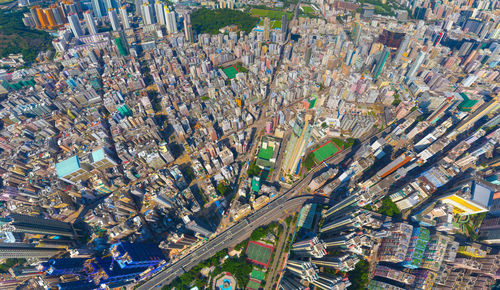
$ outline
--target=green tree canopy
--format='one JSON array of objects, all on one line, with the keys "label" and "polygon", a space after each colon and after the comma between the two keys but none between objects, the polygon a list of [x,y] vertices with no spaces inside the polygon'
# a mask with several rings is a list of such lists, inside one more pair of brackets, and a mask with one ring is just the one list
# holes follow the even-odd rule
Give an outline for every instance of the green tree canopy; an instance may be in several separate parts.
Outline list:
[{"label": "green tree canopy", "polygon": [[193,30],[200,34],[205,33],[215,34],[219,33],[219,29],[231,25],[237,25],[240,30],[244,31],[248,34],[253,28],[258,23],[259,19],[239,10],[225,9],[216,9],[212,10],[203,8],[192,13],[191,18],[192,26]]},{"label": "green tree canopy", "polygon": [[34,62],[39,52],[52,49],[50,34],[44,31],[38,30],[33,30],[28,27],[26,27],[22,21],[24,10],[19,10],[15,11],[0,11],[0,57],[5,57],[11,54],[22,53],[24,61],[28,63]]},{"label": "green tree canopy", "polygon": [[382,200],[382,204],[381,206],[378,210],[377,212],[391,217],[399,216],[401,213],[401,212],[394,202],[388,197],[386,197]]},{"label": "green tree canopy", "polygon": [[369,281],[368,277],[369,269],[369,264],[366,260],[362,260],[356,264],[355,269],[347,273],[348,275],[349,280],[352,284],[347,288],[350,290],[362,290],[366,289],[366,287]]}]

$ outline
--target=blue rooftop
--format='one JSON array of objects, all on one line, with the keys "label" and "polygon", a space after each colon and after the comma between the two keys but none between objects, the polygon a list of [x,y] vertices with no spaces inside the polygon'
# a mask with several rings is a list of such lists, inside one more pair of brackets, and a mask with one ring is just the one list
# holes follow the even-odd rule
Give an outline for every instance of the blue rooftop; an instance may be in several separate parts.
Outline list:
[{"label": "blue rooftop", "polygon": [[96,150],[92,152],[92,158],[93,162],[97,162],[104,159],[105,157],[105,153],[103,148]]},{"label": "blue rooftop", "polygon": [[73,173],[81,168],[80,165],[79,161],[78,156],[74,155],[76,156],[71,157],[56,164],[56,169],[58,177],[63,177]]}]

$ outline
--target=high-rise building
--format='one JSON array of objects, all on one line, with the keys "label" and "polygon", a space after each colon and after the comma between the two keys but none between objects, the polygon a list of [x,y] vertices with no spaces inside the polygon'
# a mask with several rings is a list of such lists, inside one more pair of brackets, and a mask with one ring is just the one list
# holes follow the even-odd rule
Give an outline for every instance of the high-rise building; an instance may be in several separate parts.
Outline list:
[{"label": "high-rise building", "polygon": [[166,25],[164,7],[161,1],[156,1],[155,6],[154,4],[156,18],[158,23],[163,26]]},{"label": "high-rise building", "polygon": [[270,19],[267,17],[265,17],[264,20],[264,42],[268,42],[270,39]]},{"label": "high-rise building", "polygon": [[57,25],[57,24],[55,20],[54,16],[52,12],[52,10],[49,6],[49,8],[45,8],[44,11],[45,14],[48,22],[49,24],[48,29],[54,29]]},{"label": "high-rise building", "polygon": [[106,10],[113,9],[117,9],[119,8],[118,3],[116,0],[103,0],[106,2],[104,2]]},{"label": "high-rise building", "polygon": [[[85,163],[80,163],[78,156],[74,156],[59,162],[56,165],[56,171],[58,178],[63,180],[69,183],[74,184],[81,180],[87,180],[90,176],[90,172],[92,168],[89,164]],[[78,27],[81,31],[80,23],[76,22],[78,26],[75,26],[75,29],[74,33],[78,33]],[[70,17],[71,20],[73,16],[77,16],[73,14]]]},{"label": "high-rise building", "polygon": [[431,236],[426,248],[422,261],[421,268],[423,268],[438,272],[440,268],[444,258],[446,251],[449,242],[453,241],[453,237],[444,235],[440,233],[436,233]]},{"label": "high-rise building", "polygon": [[390,262],[396,263],[403,262],[406,256],[407,251],[410,243],[410,239],[412,238],[413,226],[409,225],[405,223],[394,223],[391,227],[389,234],[383,238],[378,252],[380,260]]},{"label": "high-rise building", "polygon": [[389,279],[408,285],[412,285],[415,279],[415,276],[409,273],[394,269],[387,266],[379,265],[377,265],[374,272],[374,276],[376,276],[385,278]]},{"label": "high-rise building", "polygon": [[324,246],[327,248],[341,248],[353,253],[362,254],[362,247],[366,241],[366,236],[361,233],[363,232],[349,232],[351,233],[335,236],[335,237],[324,242]]},{"label": "high-rise building", "polygon": [[65,23],[65,19],[64,14],[61,7],[59,6],[51,5],[52,14],[53,14],[55,20],[57,25],[62,25]]},{"label": "high-rise building", "polygon": [[194,41],[194,37],[192,29],[191,19],[190,14],[185,14],[184,19],[184,23],[185,37],[188,42],[192,42]]},{"label": "high-rise building", "polygon": [[168,7],[166,6],[164,6],[164,12],[166,20],[165,19],[166,23],[167,30],[169,34],[173,34],[178,33],[176,16],[174,11],[169,11]]},{"label": "high-rise building", "polygon": [[401,155],[386,166],[377,172],[376,176],[381,179],[386,177],[401,167],[409,162],[413,159],[413,155],[410,153],[404,153]]},{"label": "high-rise building", "polygon": [[339,202],[332,206],[322,214],[323,218],[327,218],[333,215],[333,214],[337,213],[346,208],[357,205],[357,203],[359,199],[358,195],[352,195],[348,197]]},{"label": "high-rise building", "polygon": [[494,98],[488,102],[484,104],[472,113],[458,125],[453,134],[458,134],[464,132],[468,129],[477,121],[483,117],[488,114],[493,113],[500,109],[500,96],[497,95],[492,97]]},{"label": "high-rise building", "polygon": [[0,259],[17,258],[48,258],[52,257],[57,254],[61,251],[61,249],[55,248],[35,247],[31,244],[13,243],[0,243]]},{"label": "high-rise building", "polygon": [[89,154],[89,158],[90,164],[94,169],[99,169],[97,170],[103,171],[107,169],[112,168],[118,165],[118,162],[111,151],[105,147],[102,147],[102,148],[94,150],[93,152]]},{"label": "high-rise building", "polygon": [[183,233],[179,235],[177,233],[173,233],[168,236],[167,240],[166,240],[161,243],[160,243],[159,247],[165,249],[182,249],[190,246],[198,240],[196,237],[189,235]]},{"label": "high-rise building", "polygon": [[30,13],[35,23],[35,25],[37,28],[41,28],[41,24],[37,13],[37,6],[32,6],[30,9]]},{"label": "high-rise building", "polygon": [[494,190],[483,184],[469,180],[469,181],[459,184],[453,188],[449,189],[440,199],[442,203],[452,205],[454,214],[458,214],[463,216],[476,214],[488,211],[493,199]]},{"label": "high-rise building", "polygon": [[345,229],[343,228],[354,226],[357,221],[356,220],[356,215],[350,214],[348,213],[347,215],[343,215],[338,217],[331,221],[325,224],[320,228],[320,232],[328,232],[339,229]]},{"label": "high-rise building", "polygon": [[124,29],[129,29],[130,27],[129,19],[128,18],[128,14],[125,6],[121,6],[119,10],[120,16],[122,20],[122,22]]},{"label": "high-rise building", "polygon": [[47,28],[49,24],[46,16],[43,9],[40,6],[36,5],[38,6],[34,6],[36,10],[37,16],[38,21],[40,22],[40,26],[39,28],[43,29]]},{"label": "high-rise building", "polygon": [[111,8],[109,10],[108,8],[108,13],[111,24],[113,31],[117,31],[121,30],[120,24],[119,22],[117,13],[115,9]]},{"label": "high-rise building", "polygon": [[308,113],[304,117],[298,116],[296,117],[291,136],[286,149],[285,154],[282,165],[283,176],[286,178],[289,176],[297,175],[299,170],[300,161],[305,151],[311,135],[312,128],[310,122],[312,119],[312,115]]},{"label": "high-rise building", "polygon": [[318,279],[319,278],[318,273],[317,267],[313,264],[309,262],[297,260],[288,260],[287,263],[286,267],[289,272],[297,276],[306,281],[311,282]]},{"label": "high-rise building", "polygon": [[355,45],[358,45],[360,36],[361,35],[362,27],[358,20],[353,23],[352,34],[352,38]]},{"label": "high-rise building", "polygon": [[288,27],[288,22],[287,24],[288,19],[286,14],[284,14],[282,15],[281,24],[281,29],[283,37],[283,41],[287,40],[286,39]]},{"label": "high-rise building", "polygon": [[294,277],[292,277],[288,275],[284,275],[280,282],[279,289],[282,290],[305,290],[310,288],[304,286]]},{"label": "high-rise building", "polygon": [[152,199],[160,205],[167,208],[172,208],[173,206],[173,205],[164,195],[159,193],[160,194],[154,194],[152,197]]},{"label": "high-rise building", "polygon": [[142,6],[142,13],[143,21],[145,25],[150,25],[155,24],[154,10],[153,5],[152,5],[148,3],[144,3]]},{"label": "high-rise building", "polygon": [[98,18],[102,18],[103,16],[107,15],[107,10],[103,1],[104,0],[91,0],[92,8],[93,11],[95,16]]},{"label": "high-rise building", "polygon": [[348,272],[354,270],[355,266],[360,260],[355,254],[345,254],[344,256],[336,257],[326,257],[322,259],[311,259],[311,262],[319,267],[322,266],[330,267],[334,268],[343,272]]},{"label": "high-rise building", "polygon": [[314,237],[314,238],[294,243],[292,246],[292,251],[297,255],[300,257],[311,257],[320,258],[324,257],[327,253],[325,248],[322,243],[321,243],[317,237]]},{"label": "high-rise building", "polygon": [[59,236],[70,237],[74,237],[76,234],[71,224],[64,222],[56,220],[46,219],[39,217],[17,214],[13,213],[5,218],[0,218],[0,226],[4,231],[26,233],[33,234],[46,235]]},{"label": "high-rise building", "polygon": [[95,22],[91,11],[90,10],[85,12],[84,11],[84,16],[87,27],[88,30],[90,35],[94,35],[97,34],[97,30]]},{"label": "high-rise building", "polygon": [[407,34],[406,34],[399,46],[396,52],[396,54],[393,60],[393,63],[398,63],[401,59],[403,55],[406,51],[409,45],[410,41],[410,36]]},{"label": "high-rise building", "polygon": [[51,276],[57,276],[69,274],[77,274],[84,271],[84,263],[87,258],[61,258],[59,259],[51,259],[48,261],[41,264],[42,270],[46,275]]},{"label": "high-rise building", "polygon": [[210,237],[213,233],[213,232],[206,228],[200,225],[193,220],[186,224],[186,228],[192,231],[200,234],[206,237]]},{"label": "high-rise building", "polygon": [[409,81],[411,81],[415,75],[417,71],[426,58],[426,53],[422,51],[420,51],[417,56],[417,57],[413,63],[412,64],[406,75],[406,79]]},{"label": "high-rise building", "polygon": [[135,0],[135,16],[138,17],[143,17],[142,11],[143,1],[144,0]]},{"label": "high-rise building", "polygon": [[152,244],[135,243],[123,242],[118,242],[111,245],[110,252],[113,258],[118,264],[122,269],[141,268],[146,267],[155,266],[159,263],[165,260],[165,258],[161,250],[156,245]]},{"label": "high-rise building", "polygon": [[166,142],[162,142],[164,143],[159,144],[159,152],[160,154],[167,163],[173,162],[175,159],[168,148],[168,144]]},{"label": "high-rise building", "polygon": [[83,30],[80,24],[80,21],[77,14],[70,14],[68,17],[68,21],[70,25],[71,30],[74,36],[74,37],[79,38],[83,36],[84,35]]},{"label": "high-rise building", "polygon": [[377,61],[377,63],[373,73],[373,77],[375,80],[378,79],[379,76],[383,69],[388,57],[389,57],[389,48],[385,46],[379,57]]},{"label": "high-rise building", "polygon": [[400,264],[404,267],[412,269],[416,269],[420,267],[422,260],[424,256],[425,250],[430,237],[430,233],[428,229],[423,227],[417,227],[413,229],[412,235],[404,261]]},{"label": "high-rise building", "polygon": [[135,281],[140,277],[141,273],[142,273],[149,269],[147,267],[127,268],[121,268],[118,262],[113,259],[113,257],[108,255],[102,258],[99,257],[88,259],[84,262],[84,267],[86,275],[90,279],[94,281],[98,284],[104,284],[111,288],[120,287],[128,283]]},{"label": "high-rise building", "polygon": [[347,277],[345,278],[341,276],[331,276],[323,273],[319,273],[318,275],[318,279],[311,282],[311,284],[312,284],[321,289],[347,289],[351,284]]}]

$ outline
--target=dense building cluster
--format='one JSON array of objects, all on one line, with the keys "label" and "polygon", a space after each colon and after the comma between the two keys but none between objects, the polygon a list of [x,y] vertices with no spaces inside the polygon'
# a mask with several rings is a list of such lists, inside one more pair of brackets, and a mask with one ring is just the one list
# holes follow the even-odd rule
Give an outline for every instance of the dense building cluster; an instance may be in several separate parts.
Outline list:
[{"label": "dense building cluster", "polygon": [[[327,201],[328,207],[316,202],[304,206],[298,219],[297,240],[290,244],[290,255],[277,285],[283,289],[345,289],[355,282],[348,279],[361,261],[369,261],[369,289],[483,289],[494,284],[499,266],[497,245],[500,241],[500,190],[498,153],[500,96],[499,92],[500,28],[495,1],[371,1],[367,3],[316,0],[307,4],[264,1],[271,9],[248,34],[236,25],[222,26],[217,34],[200,33],[193,28],[193,12],[202,6],[212,9],[239,9],[252,12],[257,1],[230,1],[158,2],[137,0],[132,3],[99,0],[26,3],[20,0],[19,6],[28,6],[22,22],[28,27],[52,32],[55,55],[41,51],[37,62],[27,66],[18,55],[0,61],[7,68],[0,70],[0,228],[0,262],[16,263],[0,276],[0,287],[34,286],[60,289],[118,287],[146,281],[217,238],[220,233],[244,223],[284,196],[314,195]],[[169,276],[168,282],[190,269],[182,269]]]}]

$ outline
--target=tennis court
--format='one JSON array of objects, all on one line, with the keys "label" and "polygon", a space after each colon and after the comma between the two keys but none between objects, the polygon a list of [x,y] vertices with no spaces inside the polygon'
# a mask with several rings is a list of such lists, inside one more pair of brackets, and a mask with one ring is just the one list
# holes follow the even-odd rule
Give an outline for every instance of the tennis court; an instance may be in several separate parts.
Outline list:
[{"label": "tennis court", "polygon": [[251,273],[251,278],[261,281],[264,280],[265,276],[265,273],[261,271],[257,270],[253,270]]},{"label": "tennis court", "polygon": [[331,141],[328,141],[328,142],[324,144],[318,148],[313,151],[312,152],[315,158],[318,162],[321,162],[327,159],[341,151],[341,147],[340,149],[336,144]]},{"label": "tennis court", "polygon": [[236,76],[239,71],[233,66],[229,66],[229,67],[223,69],[223,71],[229,79],[232,79],[236,77]]},{"label": "tennis court", "polygon": [[252,290],[250,289],[253,289],[258,290],[260,287],[260,283],[252,279],[250,279],[246,287],[246,289]]},{"label": "tennis court", "polygon": [[269,264],[274,247],[259,242],[251,241],[250,240],[247,247],[246,254],[249,260],[254,263],[258,265],[262,266],[266,268],[270,265]]}]

